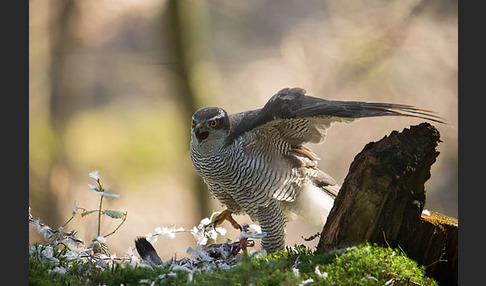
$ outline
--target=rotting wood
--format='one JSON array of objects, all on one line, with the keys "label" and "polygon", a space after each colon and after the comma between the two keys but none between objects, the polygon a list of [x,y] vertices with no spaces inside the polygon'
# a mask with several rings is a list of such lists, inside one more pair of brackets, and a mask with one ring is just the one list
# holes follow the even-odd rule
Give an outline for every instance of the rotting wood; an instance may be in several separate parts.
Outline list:
[{"label": "rotting wood", "polygon": [[430,216],[422,214],[426,199],[424,184],[430,177],[430,168],[440,153],[435,149],[440,141],[440,134],[435,127],[427,123],[423,123],[400,132],[395,131],[377,142],[368,143],[355,158],[346,177],[321,234],[317,248],[318,252],[329,251],[340,246],[366,242],[376,243],[402,249],[409,257],[426,266],[428,275],[435,278],[442,285],[457,285],[457,239],[458,227],[457,220],[432,212]]}]

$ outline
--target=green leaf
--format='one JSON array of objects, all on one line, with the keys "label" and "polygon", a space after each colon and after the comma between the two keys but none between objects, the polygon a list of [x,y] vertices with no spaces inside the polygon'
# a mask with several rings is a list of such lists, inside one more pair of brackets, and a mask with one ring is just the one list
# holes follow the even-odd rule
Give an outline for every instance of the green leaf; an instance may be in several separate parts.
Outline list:
[{"label": "green leaf", "polygon": [[111,210],[106,210],[102,212],[112,218],[119,219],[117,218],[121,218],[121,219],[125,217],[125,214],[119,211]]},{"label": "green leaf", "polygon": [[98,210],[91,210],[89,211],[84,212],[80,215],[83,217],[92,213],[100,211]]}]

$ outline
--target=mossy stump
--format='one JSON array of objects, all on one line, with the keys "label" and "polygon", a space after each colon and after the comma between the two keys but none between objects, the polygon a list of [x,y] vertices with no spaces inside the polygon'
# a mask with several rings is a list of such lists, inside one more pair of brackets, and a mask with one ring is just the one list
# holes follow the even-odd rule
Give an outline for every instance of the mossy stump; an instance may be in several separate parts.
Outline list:
[{"label": "mossy stump", "polygon": [[346,177],[321,234],[317,248],[318,252],[327,252],[339,246],[367,242],[374,242],[402,249],[409,257],[426,266],[428,275],[434,278],[442,285],[457,285],[457,247],[458,225],[456,220],[438,213],[422,214],[426,198],[424,184],[430,177],[430,168],[440,153],[435,149],[440,141],[440,134],[435,127],[427,123],[423,123],[400,132],[395,131],[377,142],[368,143],[355,158]]}]

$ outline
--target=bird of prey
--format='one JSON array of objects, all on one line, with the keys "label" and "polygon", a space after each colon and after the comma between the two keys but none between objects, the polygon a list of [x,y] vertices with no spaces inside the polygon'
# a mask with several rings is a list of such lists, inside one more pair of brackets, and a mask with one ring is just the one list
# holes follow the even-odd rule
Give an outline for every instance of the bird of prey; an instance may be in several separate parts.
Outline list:
[{"label": "bird of prey", "polygon": [[420,118],[444,124],[443,119],[430,111],[407,105],[390,103],[328,100],[309,96],[303,88],[283,88],[272,97],[262,108],[229,115],[224,109],[216,107],[205,107],[195,111],[191,121],[191,131],[190,156],[195,169],[208,186],[210,192],[226,209],[213,219],[213,226],[218,225],[227,219],[236,228],[240,227],[231,214],[248,214],[253,221],[259,224],[266,236],[262,238],[262,248],[270,253],[284,248],[286,223],[297,215],[314,224],[323,226],[332,207],[340,187],[334,179],[318,168],[317,164],[319,159],[305,143],[323,143],[327,130],[336,122],[348,123],[364,117],[387,116],[404,116]]}]

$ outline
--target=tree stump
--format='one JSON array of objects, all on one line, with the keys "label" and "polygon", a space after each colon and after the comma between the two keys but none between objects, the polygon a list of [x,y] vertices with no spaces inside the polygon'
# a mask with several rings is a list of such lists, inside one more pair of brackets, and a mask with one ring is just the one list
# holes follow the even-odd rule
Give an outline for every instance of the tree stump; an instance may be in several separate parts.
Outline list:
[{"label": "tree stump", "polygon": [[430,177],[430,168],[439,153],[436,148],[441,139],[438,130],[427,122],[399,132],[395,131],[377,142],[368,143],[355,158],[346,177],[321,234],[317,248],[318,252],[329,251],[339,246],[366,242],[377,243],[394,247],[399,247],[411,258],[426,266],[428,275],[436,279],[442,285],[457,285],[457,220],[435,213],[428,215],[422,214],[426,198],[424,184]]}]

